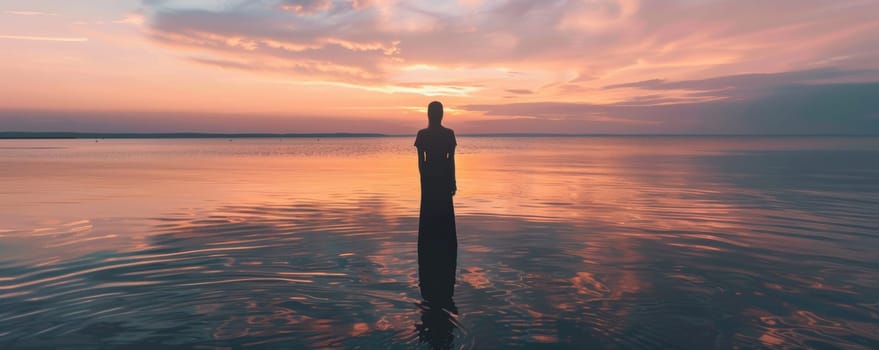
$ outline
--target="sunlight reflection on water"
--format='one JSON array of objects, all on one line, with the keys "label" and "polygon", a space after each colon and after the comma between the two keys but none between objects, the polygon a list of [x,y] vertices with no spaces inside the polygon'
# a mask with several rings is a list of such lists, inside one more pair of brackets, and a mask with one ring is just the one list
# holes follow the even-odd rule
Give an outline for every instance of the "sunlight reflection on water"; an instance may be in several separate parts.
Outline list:
[{"label": "sunlight reflection on water", "polygon": [[[472,348],[551,345],[584,348],[879,348],[879,172],[879,138],[459,138],[458,195],[459,270],[455,298],[459,313],[448,320],[455,347]],[[104,346],[391,348],[428,347],[417,326],[431,321],[419,307],[415,245],[419,199],[415,156],[410,137],[372,139],[100,140],[0,141],[0,286],[0,348],[90,348]]]}]

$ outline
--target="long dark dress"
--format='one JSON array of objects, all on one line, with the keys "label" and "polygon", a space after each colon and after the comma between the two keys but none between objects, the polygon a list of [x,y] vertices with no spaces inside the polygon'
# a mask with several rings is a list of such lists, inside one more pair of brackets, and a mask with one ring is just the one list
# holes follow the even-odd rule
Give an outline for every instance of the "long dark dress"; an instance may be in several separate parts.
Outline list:
[{"label": "long dark dress", "polygon": [[419,284],[423,298],[427,301],[445,306],[451,306],[456,274],[457,242],[452,192],[456,188],[454,169],[454,152],[456,145],[454,132],[450,129],[439,126],[419,130],[415,143],[419,151],[419,167],[421,182],[421,200],[418,243]]}]

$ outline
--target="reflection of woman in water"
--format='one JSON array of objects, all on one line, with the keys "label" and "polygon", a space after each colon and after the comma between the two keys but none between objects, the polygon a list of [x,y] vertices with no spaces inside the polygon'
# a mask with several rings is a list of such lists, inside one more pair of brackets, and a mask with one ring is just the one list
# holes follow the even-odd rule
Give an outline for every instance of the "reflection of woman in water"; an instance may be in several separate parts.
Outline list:
[{"label": "reflection of woman in water", "polygon": [[452,299],[456,273],[457,243],[454,211],[452,198],[457,190],[456,186],[454,153],[456,145],[456,139],[453,131],[442,126],[443,108],[441,102],[431,102],[428,107],[429,127],[419,131],[415,142],[418,152],[418,164],[421,182],[421,202],[418,243],[419,284],[423,298],[432,304],[449,309],[453,309]]}]

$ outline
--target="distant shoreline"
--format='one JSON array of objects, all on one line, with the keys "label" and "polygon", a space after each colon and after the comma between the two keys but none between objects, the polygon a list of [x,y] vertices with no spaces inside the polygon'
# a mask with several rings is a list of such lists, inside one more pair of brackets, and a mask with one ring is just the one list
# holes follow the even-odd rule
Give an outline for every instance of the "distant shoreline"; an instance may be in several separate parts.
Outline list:
[{"label": "distant shoreline", "polygon": [[[31,139],[233,139],[256,138],[371,138],[394,137],[409,137],[414,135],[369,133],[241,133],[100,133],[58,132],[0,132],[0,139],[12,140]],[[875,134],[571,134],[549,133],[464,133],[457,136],[470,137],[606,137],[746,137],[879,137]]]},{"label": "distant shoreline", "polygon": [[87,133],[65,132],[0,132],[0,139],[219,139],[242,138],[365,138],[386,137],[390,135],[374,133],[285,133],[281,134],[259,133]]}]

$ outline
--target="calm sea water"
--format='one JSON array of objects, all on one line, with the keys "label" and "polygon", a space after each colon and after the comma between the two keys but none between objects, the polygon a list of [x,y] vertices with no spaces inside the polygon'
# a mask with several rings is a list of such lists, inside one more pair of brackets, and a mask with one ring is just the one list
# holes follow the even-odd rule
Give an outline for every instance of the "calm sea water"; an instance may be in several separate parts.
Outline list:
[{"label": "calm sea water", "polygon": [[701,138],[695,137],[459,138],[459,143],[457,213],[459,244],[458,280],[454,291],[458,314],[428,315],[419,305],[416,247],[419,194],[416,157],[411,138],[345,139],[125,140],[0,141],[0,349],[157,348],[449,348],[740,349],[760,348],[879,349],[879,138]]}]

